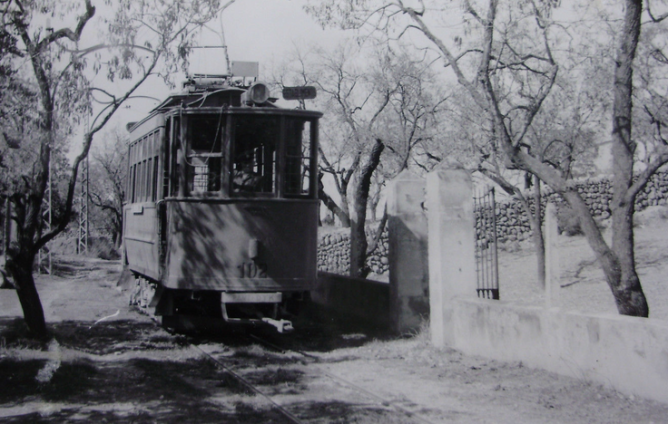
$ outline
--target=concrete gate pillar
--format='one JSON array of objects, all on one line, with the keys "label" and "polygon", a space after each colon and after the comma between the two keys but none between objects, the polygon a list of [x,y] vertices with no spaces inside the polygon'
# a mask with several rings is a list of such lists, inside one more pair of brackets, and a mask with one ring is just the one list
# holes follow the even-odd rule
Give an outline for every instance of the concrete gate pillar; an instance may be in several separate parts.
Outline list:
[{"label": "concrete gate pillar", "polygon": [[427,221],[423,206],[425,198],[425,180],[407,171],[403,171],[389,185],[387,204],[388,212],[389,251],[388,255],[390,282],[390,319],[394,332],[405,333],[418,330],[423,317],[427,319],[429,312],[429,277],[427,255]]},{"label": "concrete gate pillar", "polygon": [[452,300],[456,297],[476,297],[475,236],[474,227],[475,221],[471,176],[461,165],[443,164],[427,175],[427,198],[429,234],[428,241],[431,339],[434,346],[441,347],[453,343]]}]

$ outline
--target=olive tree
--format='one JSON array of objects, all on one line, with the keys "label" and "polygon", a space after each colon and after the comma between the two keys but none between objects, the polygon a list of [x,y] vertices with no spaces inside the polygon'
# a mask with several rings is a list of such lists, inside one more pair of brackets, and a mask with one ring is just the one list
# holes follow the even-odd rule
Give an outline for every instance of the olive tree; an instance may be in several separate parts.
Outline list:
[{"label": "olive tree", "polygon": [[89,171],[89,188],[88,192],[89,200],[99,212],[92,221],[96,222],[98,227],[111,237],[111,241],[116,249],[120,248],[122,240],[123,216],[123,203],[125,199],[125,183],[127,172],[127,139],[123,133],[124,129],[116,127],[103,135],[102,143],[97,145],[98,149],[91,152]]},{"label": "olive tree", "polygon": [[279,85],[316,85],[319,94],[314,107],[322,109],[326,113],[321,123],[320,168],[321,176],[328,175],[333,183],[335,195],[328,193],[330,189],[320,184],[319,198],[339,219],[344,227],[351,227],[351,256],[350,275],[357,277],[367,276],[366,258],[375,248],[386,221],[385,212],[374,237],[369,245],[365,231],[369,206],[373,208],[372,217],[378,202],[378,191],[387,179],[396,175],[402,170],[419,163],[414,153],[434,137],[433,128],[428,124],[435,122],[446,97],[435,83],[430,83],[431,72],[430,63],[403,50],[390,48],[385,44],[368,40],[361,44],[345,42],[332,51],[317,48],[305,53],[298,52],[288,66],[283,67],[276,79]]},{"label": "olive tree", "polygon": [[[91,0],[8,0],[1,3],[2,29],[16,39],[15,63],[23,64],[22,72],[36,93],[36,156],[34,161],[23,165],[9,193],[16,234],[6,254],[5,273],[15,288],[24,313],[25,321],[31,333],[38,336],[44,335],[46,331],[43,309],[32,275],[32,266],[37,252],[65,228],[70,220],[78,171],[81,163],[87,156],[95,135],[107,124],[119,109],[148,78],[158,76],[167,79],[187,62],[188,47],[193,44],[193,37],[204,24],[215,17],[234,0],[222,4],[217,0],[157,0],[153,1],[113,0],[95,2]],[[43,201],[47,188],[55,139],[59,128],[71,128],[85,121],[89,123],[83,127],[83,143],[80,151],[71,164],[63,197],[63,212],[47,231],[42,231]],[[96,7],[105,12],[98,15]],[[94,107],[96,102],[103,107]]]},{"label": "olive tree", "polygon": [[[349,28],[368,29],[395,39],[407,40],[428,48],[442,59],[444,65],[473,100],[490,118],[493,135],[488,142],[502,154],[504,166],[533,174],[564,198],[577,216],[581,227],[605,275],[620,314],[647,317],[649,308],[636,271],[632,223],[634,200],[656,170],[668,161],[668,147],[660,144],[647,162],[644,169],[636,172],[637,141],[633,138],[633,119],[634,63],[640,34],[643,0],[624,0],[620,19],[607,21],[616,34],[607,41],[614,46],[614,59],[608,62],[614,70],[610,87],[612,102],[611,148],[613,158],[612,243],[606,242],[592,214],[564,169],[542,161],[534,148],[530,152],[525,146],[534,120],[553,88],[559,71],[559,58],[553,47],[568,41],[569,37],[555,37],[553,10],[559,6],[559,0],[525,0],[517,2],[464,0],[459,3],[459,13],[455,14],[440,2],[391,0],[321,1],[311,0],[309,10],[326,23],[335,23]],[[462,17],[463,34],[440,31],[453,16]],[[663,17],[654,13],[652,21],[662,21]],[[499,90],[505,86],[511,90]]]}]

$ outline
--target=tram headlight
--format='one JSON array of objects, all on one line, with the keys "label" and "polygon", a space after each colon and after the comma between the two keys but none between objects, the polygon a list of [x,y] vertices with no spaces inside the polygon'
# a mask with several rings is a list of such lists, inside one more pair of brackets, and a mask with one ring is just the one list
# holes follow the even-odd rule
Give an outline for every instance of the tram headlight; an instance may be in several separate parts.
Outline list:
[{"label": "tram headlight", "polygon": [[269,88],[266,84],[262,83],[256,83],[251,85],[247,91],[244,95],[244,104],[262,104],[268,101],[270,94]]}]

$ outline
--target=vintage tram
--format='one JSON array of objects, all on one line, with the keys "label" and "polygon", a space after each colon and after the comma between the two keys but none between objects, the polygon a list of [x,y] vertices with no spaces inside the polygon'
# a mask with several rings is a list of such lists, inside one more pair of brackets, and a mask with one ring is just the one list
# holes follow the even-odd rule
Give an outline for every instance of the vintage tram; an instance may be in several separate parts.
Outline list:
[{"label": "vintage tram", "polygon": [[218,318],[230,323],[269,323],[282,332],[291,330],[291,322],[285,318],[292,307],[307,297],[316,279],[317,224],[318,212],[316,165],[319,112],[278,107],[264,83],[247,84],[230,76],[190,78],[184,85],[184,92],[169,97],[144,119],[127,125],[130,133],[126,201],[123,218],[124,260],[135,279],[130,302],[161,318],[167,326]]}]

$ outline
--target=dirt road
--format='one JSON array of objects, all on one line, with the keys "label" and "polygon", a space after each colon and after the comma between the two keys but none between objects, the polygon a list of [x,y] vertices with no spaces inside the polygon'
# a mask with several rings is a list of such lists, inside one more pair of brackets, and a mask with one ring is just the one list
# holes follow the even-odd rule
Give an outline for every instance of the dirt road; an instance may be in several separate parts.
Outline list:
[{"label": "dirt road", "polygon": [[102,422],[169,423],[279,423],[288,422],[325,423],[668,423],[668,406],[628,396],[588,383],[525,367],[518,363],[501,363],[465,356],[453,350],[437,350],[430,346],[425,333],[409,339],[392,339],[373,334],[340,328],[330,323],[301,323],[294,334],[286,336],[263,332],[257,340],[244,333],[197,337],[174,336],[155,326],[150,320],[127,307],[125,295],[114,288],[119,271],[115,263],[70,258],[58,271],[65,277],[41,277],[37,280],[54,340],[41,345],[23,338],[15,292],[0,290],[0,422],[19,423]]}]

